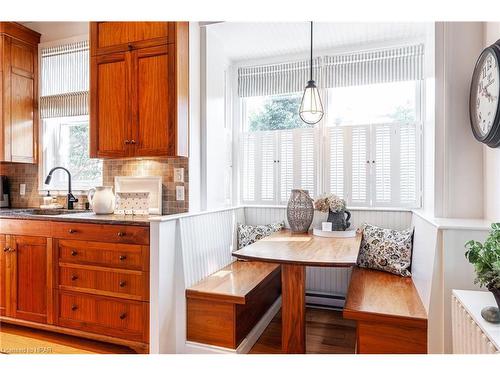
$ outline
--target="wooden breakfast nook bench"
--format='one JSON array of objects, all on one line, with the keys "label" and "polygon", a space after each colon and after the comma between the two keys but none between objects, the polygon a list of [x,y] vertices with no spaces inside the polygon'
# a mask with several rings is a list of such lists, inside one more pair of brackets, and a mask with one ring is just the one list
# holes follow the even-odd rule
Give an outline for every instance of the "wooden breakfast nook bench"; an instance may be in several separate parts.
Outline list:
[{"label": "wooden breakfast nook bench", "polygon": [[188,341],[232,349],[236,349],[243,340],[269,309],[281,294],[281,268],[279,264],[250,261],[235,261],[222,269],[210,275],[194,285],[186,289],[187,329],[187,337]]},{"label": "wooden breakfast nook bench", "polygon": [[362,354],[427,354],[427,314],[411,278],[374,270],[354,267],[347,295],[343,314],[344,318],[357,321],[357,353]]}]

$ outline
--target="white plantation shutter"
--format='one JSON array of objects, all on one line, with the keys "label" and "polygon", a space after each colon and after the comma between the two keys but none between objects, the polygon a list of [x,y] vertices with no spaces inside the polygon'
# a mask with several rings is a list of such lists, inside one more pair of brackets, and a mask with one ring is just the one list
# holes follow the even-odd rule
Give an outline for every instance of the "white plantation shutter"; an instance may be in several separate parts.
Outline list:
[{"label": "white plantation shutter", "polygon": [[287,130],[285,131],[280,131],[279,138],[279,157],[280,179],[280,199],[281,203],[287,202],[290,196],[291,190],[293,187],[294,176],[293,159],[294,152],[293,147],[293,134],[291,130]]},{"label": "white plantation shutter", "polygon": [[369,126],[356,126],[351,128],[351,193],[350,202],[354,205],[369,205],[368,186],[368,178],[369,164],[367,163],[369,154],[368,149]]},{"label": "white plantation shutter", "polygon": [[400,200],[402,205],[417,205],[417,154],[416,150],[417,140],[417,135],[416,126],[413,124],[404,124],[399,127],[400,135],[400,164],[399,168],[400,182]]},{"label": "white plantation shutter", "polygon": [[386,124],[384,125],[377,125],[373,126],[373,145],[372,154],[374,154],[374,159],[372,156],[372,173],[374,173],[374,184],[372,184],[374,191],[374,198],[377,203],[391,203],[391,175],[391,125]]},{"label": "white plantation shutter", "polygon": [[259,168],[260,174],[260,184],[255,185],[261,189],[260,197],[261,201],[265,201],[270,202],[274,201],[275,187],[274,188],[275,180],[275,136],[274,132],[270,131],[268,132],[260,132],[260,143],[259,141],[260,150],[259,154],[260,158]]},{"label": "white plantation shutter", "polygon": [[241,176],[242,200],[246,202],[253,202],[255,199],[255,162],[256,154],[255,150],[256,142],[256,138],[257,138],[255,133],[243,133],[241,138],[242,140],[242,155],[241,159],[242,161]]},{"label": "white plantation shutter", "polygon": [[316,174],[315,137],[314,129],[296,129],[295,131],[297,148],[301,152],[296,153],[298,170],[299,170],[300,174],[299,180],[295,187],[308,190],[311,197],[316,196],[316,180],[317,172]]},{"label": "white plantation shutter", "polygon": [[327,141],[327,150],[329,157],[325,159],[328,164],[327,177],[328,186],[327,191],[335,194],[344,199],[344,128],[338,126],[328,128]]}]

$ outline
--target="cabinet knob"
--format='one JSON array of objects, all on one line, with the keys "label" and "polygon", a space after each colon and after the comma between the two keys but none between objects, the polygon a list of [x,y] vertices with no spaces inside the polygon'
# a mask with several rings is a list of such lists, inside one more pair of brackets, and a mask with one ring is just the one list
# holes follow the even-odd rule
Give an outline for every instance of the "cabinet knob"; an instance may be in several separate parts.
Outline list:
[{"label": "cabinet knob", "polygon": [[119,317],[121,320],[125,319],[127,316],[127,314],[125,313],[121,313]]},{"label": "cabinet knob", "polygon": [[131,145],[132,144],[136,144],[136,141],[132,139],[133,140],[130,140]]},{"label": "cabinet knob", "polygon": [[124,142],[126,145],[130,144],[130,141],[129,140],[125,140]]},{"label": "cabinet knob", "polygon": [[74,256],[78,255],[78,252],[76,250],[72,250],[71,253],[72,256]]},{"label": "cabinet knob", "polygon": [[121,232],[121,231],[117,233],[118,237],[124,237],[126,233],[125,232]]},{"label": "cabinet knob", "polygon": [[130,42],[128,45],[128,49],[131,50],[133,49],[133,46]]},{"label": "cabinet knob", "polygon": [[120,255],[119,258],[120,261],[123,261],[127,259],[127,256],[123,255]]},{"label": "cabinet knob", "polygon": [[75,274],[74,274],[71,276],[71,280],[74,281],[78,279],[78,276]]},{"label": "cabinet knob", "polygon": [[2,250],[6,253],[10,251],[11,250],[7,247],[6,247]]},{"label": "cabinet knob", "polygon": [[119,286],[123,288],[124,287],[126,286],[126,281],[120,281]]},{"label": "cabinet knob", "polygon": [[69,228],[68,233],[73,234],[77,232],[77,230],[75,229],[70,229]]},{"label": "cabinet knob", "polygon": [[78,309],[78,306],[75,304],[74,304],[71,306],[71,310],[74,311]]}]

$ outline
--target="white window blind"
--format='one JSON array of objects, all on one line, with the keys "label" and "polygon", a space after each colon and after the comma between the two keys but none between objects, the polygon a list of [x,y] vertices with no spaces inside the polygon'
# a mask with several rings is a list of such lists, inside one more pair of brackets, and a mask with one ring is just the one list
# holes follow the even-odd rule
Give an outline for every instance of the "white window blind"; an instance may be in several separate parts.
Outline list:
[{"label": "white window blind", "polygon": [[40,114],[41,118],[46,118],[76,116],[84,115],[88,115],[89,67],[89,44],[87,40],[78,42],[50,47],[41,49],[41,81]]}]

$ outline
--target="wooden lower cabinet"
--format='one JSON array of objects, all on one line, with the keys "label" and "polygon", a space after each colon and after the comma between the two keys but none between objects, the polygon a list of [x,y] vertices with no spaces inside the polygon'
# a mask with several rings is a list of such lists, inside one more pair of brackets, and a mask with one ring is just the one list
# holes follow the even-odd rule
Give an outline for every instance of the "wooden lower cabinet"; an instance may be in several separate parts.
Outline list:
[{"label": "wooden lower cabinet", "polygon": [[52,295],[53,291],[52,280],[52,255],[51,240],[43,237],[23,236],[6,236],[7,251],[5,252],[6,272],[6,306],[7,315],[19,319],[49,324],[52,320]]},{"label": "wooden lower cabinet", "polygon": [[0,316],[5,316],[6,312],[6,261],[7,253],[8,249],[6,245],[6,236],[1,234],[0,235]]},{"label": "wooden lower cabinet", "polygon": [[[149,228],[143,227],[31,221],[2,220],[0,239],[0,321],[54,331],[128,346],[140,352],[149,352]],[[105,241],[113,240],[115,235],[117,242],[96,242],[97,237]],[[39,230],[40,236],[30,235]],[[68,228],[75,228],[69,235]]]}]

